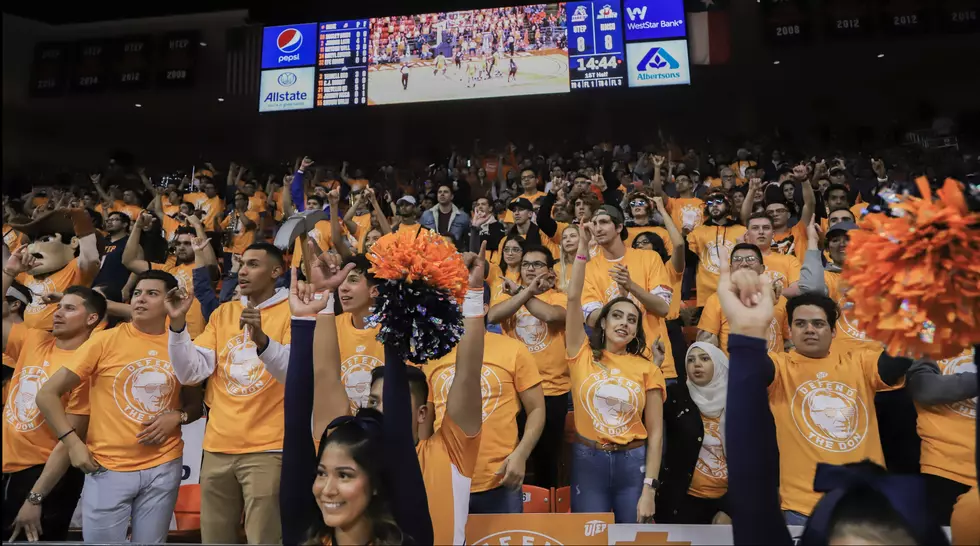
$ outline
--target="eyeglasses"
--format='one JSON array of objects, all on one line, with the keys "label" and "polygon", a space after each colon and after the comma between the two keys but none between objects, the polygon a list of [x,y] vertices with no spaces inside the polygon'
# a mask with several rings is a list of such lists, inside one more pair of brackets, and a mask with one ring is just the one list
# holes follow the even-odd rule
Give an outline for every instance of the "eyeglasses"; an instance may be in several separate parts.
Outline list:
[{"label": "eyeglasses", "polygon": [[634,199],[636,200],[633,200],[629,203],[631,207],[649,206],[649,204],[647,201],[639,199]]},{"label": "eyeglasses", "polygon": [[523,262],[521,265],[522,268],[528,270],[533,270],[537,269],[546,268],[548,264],[544,262],[538,261],[533,262]]},{"label": "eyeglasses", "polygon": [[522,252],[523,251],[519,248],[504,247],[503,251],[504,253],[511,254],[518,254]]},{"label": "eyeglasses", "polygon": [[747,256],[745,257],[732,257],[730,261],[734,264],[741,264],[743,263],[747,265],[751,265],[759,262],[758,256]]},{"label": "eyeglasses", "polygon": [[711,199],[707,201],[706,200],[706,205],[711,206],[713,206],[725,204],[725,200],[720,198],[715,198],[717,199]]}]

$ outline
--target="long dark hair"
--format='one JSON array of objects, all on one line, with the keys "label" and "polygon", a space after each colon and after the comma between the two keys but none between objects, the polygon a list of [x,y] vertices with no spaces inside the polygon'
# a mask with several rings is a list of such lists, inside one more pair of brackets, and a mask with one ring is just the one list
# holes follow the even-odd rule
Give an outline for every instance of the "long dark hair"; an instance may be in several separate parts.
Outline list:
[{"label": "long dark hair", "polygon": [[[369,542],[374,545],[400,545],[406,542],[406,538],[392,516],[388,503],[386,481],[383,477],[382,460],[381,453],[384,448],[382,433],[383,414],[372,408],[361,408],[354,417],[343,417],[333,421],[321,435],[317,459],[318,464],[327,447],[332,445],[344,447],[352,459],[367,475],[372,496],[363,517],[370,519],[373,537]],[[329,539],[331,544],[336,543],[333,528],[328,527],[318,513],[307,534],[307,544],[323,544],[325,539]]]},{"label": "long dark hair", "polygon": [[668,263],[671,257],[668,253],[663,239],[657,233],[650,231],[644,231],[636,236],[632,244],[632,248],[637,248],[637,242],[643,239],[650,243],[653,251],[658,253],[664,264]]},{"label": "long dark hair", "polygon": [[639,314],[639,319],[637,325],[636,335],[634,339],[628,343],[626,349],[628,354],[642,357],[646,357],[646,339],[642,324],[643,316],[643,310],[630,298],[621,296],[614,299],[605,304],[600,311],[594,327],[589,338],[589,344],[593,354],[594,360],[598,361],[605,346],[606,341],[604,328],[602,322],[607,316],[613,307],[620,302],[627,302],[636,307]]},{"label": "long dark hair", "polygon": [[500,266],[503,277],[507,275],[508,265],[503,257],[504,252],[504,248],[509,241],[516,241],[520,247],[522,256],[526,253],[527,243],[524,237],[514,234],[507,236],[500,248],[501,255],[500,260]]}]

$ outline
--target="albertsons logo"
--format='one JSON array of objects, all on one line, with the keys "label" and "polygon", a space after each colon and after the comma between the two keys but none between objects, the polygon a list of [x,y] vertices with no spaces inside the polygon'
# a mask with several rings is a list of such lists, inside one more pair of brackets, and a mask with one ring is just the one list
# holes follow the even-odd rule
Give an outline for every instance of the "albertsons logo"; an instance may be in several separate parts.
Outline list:
[{"label": "albertsons logo", "polygon": [[[637,65],[638,72],[645,72],[649,70],[659,70],[664,69],[675,70],[679,68],[680,64],[662,47],[657,46],[651,48],[643,58]],[[643,78],[644,74],[640,74],[640,79],[655,79],[653,78]]]}]

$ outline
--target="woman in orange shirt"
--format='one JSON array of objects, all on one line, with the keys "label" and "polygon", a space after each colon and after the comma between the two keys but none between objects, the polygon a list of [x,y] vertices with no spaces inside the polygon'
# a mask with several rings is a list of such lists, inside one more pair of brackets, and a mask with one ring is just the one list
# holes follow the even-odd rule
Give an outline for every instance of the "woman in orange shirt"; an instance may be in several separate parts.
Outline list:
[{"label": "woman in orange shirt", "polygon": [[614,512],[616,523],[651,523],[655,512],[655,491],[660,486],[659,475],[663,442],[663,406],[666,390],[663,373],[646,358],[647,344],[641,322],[643,312],[634,301],[626,297],[614,298],[601,308],[591,337],[586,339],[582,306],[582,296],[593,228],[591,222],[581,225],[579,244],[568,289],[566,315],[566,354],[570,371],[577,443],[573,445],[571,484],[573,493],[571,503],[573,512]]}]

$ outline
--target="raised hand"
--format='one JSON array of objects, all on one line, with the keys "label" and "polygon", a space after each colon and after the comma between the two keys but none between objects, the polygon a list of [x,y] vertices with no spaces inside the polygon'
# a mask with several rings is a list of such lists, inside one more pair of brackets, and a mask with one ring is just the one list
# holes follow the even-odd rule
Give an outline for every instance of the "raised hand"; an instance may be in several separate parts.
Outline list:
[{"label": "raised hand", "polygon": [[316,291],[312,283],[298,280],[297,268],[291,268],[291,278],[289,302],[290,310],[292,315],[298,317],[305,317],[314,316],[321,312],[326,307],[328,300],[324,295]]},{"label": "raised hand", "polygon": [[872,158],[872,171],[876,174],[878,178],[887,178],[887,172],[883,160],[879,158]]},{"label": "raised hand", "polygon": [[463,254],[463,261],[469,271],[469,289],[482,289],[484,284],[484,271],[487,266],[486,257],[486,249],[487,243],[485,240],[481,242],[480,252],[476,254],[469,252]]},{"label": "raised hand", "polygon": [[529,284],[527,288],[534,297],[542,294],[553,288],[555,284],[555,275],[551,273],[547,274],[543,274],[537,277]]},{"label": "raised hand", "polygon": [[340,263],[340,256],[324,252],[317,255],[314,241],[308,239],[306,251],[311,258],[311,269],[309,281],[317,292],[330,291],[336,290],[343,282],[355,264],[351,263],[341,268]]},{"label": "raised hand", "polygon": [[509,296],[514,296],[519,293],[521,289],[520,285],[510,279],[504,277],[500,280],[502,280],[502,291]]},{"label": "raised hand", "polygon": [[481,227],[489,221],[491,217],[489,213],[485,211],[481,210],[475,213],[471,221],[471,225],[475,227]]},{"label": "raised hand", "polygon": [[23,245],[11,254],[4,266],[3,271],[8,274],[14,277],[22,273],[26,273],[35,267],[36,263],[36,259],[31,253],[27,252],[28,245]]},{"label": "raised hand", "polygon": [[[807,164],[801,163],[793,167],[792,173],[794,178],[798,181],[801,181],[807,178],[808,173],[808,169]],[[823,164],[825,169],[825,165],[822,161],[816,165],[819,165]]]},{"label": "raised hand", "polygon": [[658,169],[662,167],[665,161],[664,157],[660,155],[654,155],[652,159],[654,166],[658,168]]},{"label": "raised hand", "polygon": [[305,171],[308,168],[314,163],[314,160],[313,160],[307,156],[305,156],[302,160],[301,165],[301,169]]},{"label": "raised hand", "polygon": [[269,339],[262,328],[262,319],[260,310],[257,310],[253,302],[249,300],[246,307],[240,316],[240,326],[243,330],[247,330],[249,338],[260,348],[264,348],[268,343]]},{"label": "raised hand", "polygon": [[194,237],[192,241],[192,247],[195,253],[199,253],[204,251],[210,244],[211,239],[209,238]]},{"label": "raised hand", "polygon": [[328,192],[327,195],[328,200],[332,208],[335,208],[336,205],[339,204],[340,198],[340,193],[338,189],[335,189]]},{"label": "raised hand", "polygon": [[747,268],[731,273],[728,249],[722,249],[720,260],[720,275],[717,293],[724,314],[729,320],[731,333],[767,339],[769,326],[773,318],[775,302],[775,295],[771,287],[771,280]]},{"label": "raised hand", "polygon": [[817,249],[820,241],[820,229],[816,222],[816,215],[812,215],[810,221],[807,226],[808,249]]},{"label": "raised hand", "polygon": [[666,212],[664,201],[661,196],[652,196],[652,201],[657,211],[663,214]]},{"label": "raised hand", "polygon": [[168,292],[165,301],[165,307],[173,325],[173,321],[179,321],[182,329],[186,315],[190,308],[194,300],[194,296],[182,288],[176,287]]}]

